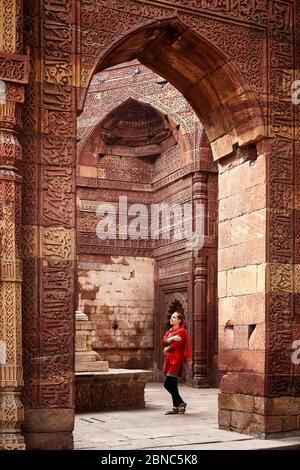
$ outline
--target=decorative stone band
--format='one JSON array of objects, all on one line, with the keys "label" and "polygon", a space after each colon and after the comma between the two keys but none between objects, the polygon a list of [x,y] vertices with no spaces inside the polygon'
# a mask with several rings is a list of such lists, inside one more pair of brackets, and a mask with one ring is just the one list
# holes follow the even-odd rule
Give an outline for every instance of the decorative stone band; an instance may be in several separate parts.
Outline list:
[{"label": "decorative stone band", "polygon": [[[17,101],[6,101],[0,100],[0,125],[2,138],[1,136],[1,142],[5,141],[4,140],[5,129],[7,135],[7,131],[20,130],[22,126],[22,120],[21,122],[22,114],[22,108]],[[9,99],[7,94],[5,91],[5,100]],[[18,143],[15,138],[13,138],[14,144]],[[3,151],[3,149],[0,150]]]},{"label": "decorative stone band", "polygon": [[80,333],[76,332],[75,341],[75,345],[76,351],[86,351],[88,350],[87,345],[88,332],[81,332]]},{"label": "decorative stone band", "polygon": [[22,262],[19,260],[1,260],[0,258],[0,281],[11,282],[22,282]]},{"label": "decorative stone band", "polygon": [[1,80],[23,84],[27,84],[29,75],[29,57],[24,55],[20,55],[8,53],[0,53],[0,80]]},{"label": "decorative stone band", "polygon": [[21,365],[8,365],[0,364],[0,389],[6,387],[18,387],[23,386],[23,370]]}]

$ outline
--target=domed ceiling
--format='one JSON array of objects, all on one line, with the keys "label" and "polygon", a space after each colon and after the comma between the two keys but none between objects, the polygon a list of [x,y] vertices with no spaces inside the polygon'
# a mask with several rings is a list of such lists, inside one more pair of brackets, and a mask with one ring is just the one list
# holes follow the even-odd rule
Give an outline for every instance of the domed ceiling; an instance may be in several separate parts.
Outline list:
[{"label": "domed ceiling", "polygon": [[103,143],[110,146],[115,145],[121,146],[138,147],[161,144],[172,136],[172,131],[169,126],[168,120],[155,109],[151,106],[131,99],[128,99],[122,104],[108,115],[102,123],[100,132],[102,135]]}]

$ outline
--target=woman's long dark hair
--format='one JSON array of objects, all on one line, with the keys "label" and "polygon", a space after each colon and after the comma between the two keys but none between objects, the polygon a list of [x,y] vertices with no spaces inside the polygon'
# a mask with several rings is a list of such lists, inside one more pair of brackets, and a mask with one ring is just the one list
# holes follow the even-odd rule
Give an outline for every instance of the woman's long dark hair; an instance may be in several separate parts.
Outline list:
[{"label": "woman's long dark hair", "polygon": [[181,327],[184,319],[185,321],[185,317],[184,313],[176,311],[173,313],[177,313],[177,315],[178,319],[179,319],[181,320],[180,325]]}]

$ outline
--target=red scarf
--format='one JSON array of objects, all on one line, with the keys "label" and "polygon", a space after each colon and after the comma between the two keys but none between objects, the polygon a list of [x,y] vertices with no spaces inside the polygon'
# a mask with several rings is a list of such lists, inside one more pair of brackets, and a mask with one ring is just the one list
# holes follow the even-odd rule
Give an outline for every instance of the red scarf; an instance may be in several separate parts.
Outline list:
[{"label": "red scarf", "polygon": [[[181,329],[183,330],[185,334],[184,347],[184,352],[183,357],[188,359],[189,358],[191,357],[190,342],[188,331],[186,327],[186,323],[185,320],[182,320],[182,322],[178,329],[178,330]],[[175,328],[174,327],[170,327],[172,328],[168,331],[170,332],[177,331],[173,329]]]},{"label": "red scarf", "polygon": [[184,330],[185,334],[184,354],[184,357],[188,359],[189,358],[191,357],[190,345],[190,341],[188,331],[186,327],[186,325],[185,320],[182,320],[182,326]]}]

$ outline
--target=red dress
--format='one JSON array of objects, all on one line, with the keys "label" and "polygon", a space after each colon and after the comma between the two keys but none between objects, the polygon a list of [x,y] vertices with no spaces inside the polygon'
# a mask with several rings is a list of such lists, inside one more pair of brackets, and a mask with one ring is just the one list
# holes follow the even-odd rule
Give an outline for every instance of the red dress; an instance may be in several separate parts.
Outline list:
[{"label": "red dress", "polygon": [[[165,353],[165,357],[163,369],[164,374],[177,377],[180,376],[183,369],[184,363],[184,359],[190,357],[190,345],[188,333],[183,325],[176,329],[176,330],[172,327],[167,331],[163,338],[162,343],[162,347],[169,347],[170,350]],[[181,337],[183,341],[176,341],[166,342],[167,338],[177,335]]]}]

